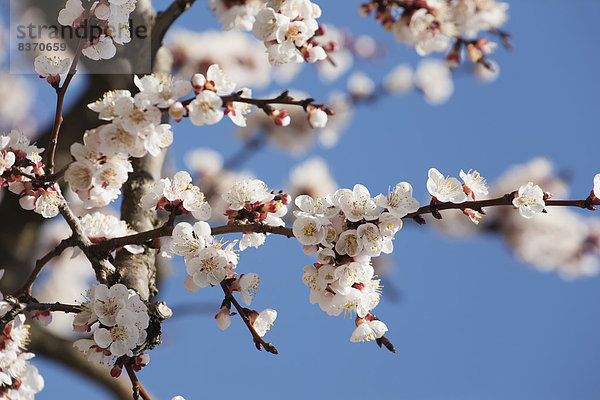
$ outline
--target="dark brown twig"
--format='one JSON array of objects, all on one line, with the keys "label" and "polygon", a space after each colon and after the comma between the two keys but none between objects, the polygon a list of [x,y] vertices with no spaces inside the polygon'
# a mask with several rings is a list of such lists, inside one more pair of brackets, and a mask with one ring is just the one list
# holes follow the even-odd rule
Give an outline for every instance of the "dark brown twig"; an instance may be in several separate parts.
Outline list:
[{"label": "dark brown twig", "polygon": [[260,351],[264,348],[268,352],[274,354],[278,354],[277,350],[273,344],[265,341],[256,331],[254,327],[250,321],[245,310],[234,297],[229,288],[225,282],[221,282],[221,286],[227,300],[229,300],[234,306],[243,320],[252,335],[256,348]]},{"label": "dark brown twig", "polygon": [[[82,53],[83,47],[86,41],[86,35],[81,35],[74,57],[73,61],[64,82],[60,87],[56,86],[57,102],[54,122],[49,145],[48,168],[48,172],[50,175],[54,173],[55,156],[59,133],[63,120],[63,111],[64,99],[69,85],[77,71],[77,66]],[[89,14],[92,4],[88,4],[84,10],[84,21],[89,20]]]}]

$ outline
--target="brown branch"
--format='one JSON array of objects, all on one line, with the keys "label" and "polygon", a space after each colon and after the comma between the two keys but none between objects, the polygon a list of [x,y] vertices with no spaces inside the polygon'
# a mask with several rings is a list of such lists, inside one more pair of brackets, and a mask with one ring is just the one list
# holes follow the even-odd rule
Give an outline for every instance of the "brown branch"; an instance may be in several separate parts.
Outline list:
[{"label": "brown branch", "polygon": [[72,237],[75,243],[84,253],[91,263],[96,275],[96,279],[101,283],[107,283],[108,275],[114,271],[114,266],[105,258],[98,257],[93,251],[93,246],[91,241],[84,233],[80,220],[75,216],[64,198],[59,206],[59,211],[65,219],[72,231]]},{"label": "brown branch", "polygon": [[[86,377],[98,385],[98,389],[109,391],[113,398],[121,400],[131,400],[131,389],[126,379],[116,379],[110,376],[107,370],[99,365],[91,362],[84,358],[80,351],[73,346],[73,340],[59,337],[47,330],[37,324],[31,324],[30,331],[30,343],[27,350],[39,355],[44,356],[53,361],[81,375]],[[89,389],[90,394],[97,389],[90,386]]]},{"label": "brown branch", "polygon": [[235,224],[216,227],[211,228],[211,234],[216,235],[232,233],[247,233],[251,232],[256,233],[271,233],[285,236],[289,238],[294,237],[294,235],[291,228],[282,227],[278,226],[272,226],[256,223],[254,224]]},{"label": "brown branch", "polygon": [[262,351],[262,346],[268,352],[274,354],[278,354],[277,350],[273,344],[265,341],[256,331],[254,327],[247,316],[246,309],[242,307],[232,294],[229,288],[225,282],[221,282],[221,286],[227,300],[229,300],[234,306],[243,320],[252,335],[256,348],[260,351]]},{"label": "brown branch", "polygon": [[[270,114],[269,108],[271,104],[289,105],[300,106],[306,111],[308,106],[312,106],[323,109],[328,115],[334,115],[334,111],[321,104],[314,104],[315,99],[311,98],[301,99],[303,100],[297,100],[290,96],[288,90],[286,90],[276,97],[268,99],[259,99],[242,97],[242,91],[223,96],[220,96],[225,108],[227,103],[235,102],[244,103],[257,106],[259,108]],[[196,97],[181,101],[184,106],[189,105]]]},{"label": "brown branch", "polygon": [[31,288],[34,282],[37,278],[46,264],[54,258],[60,255],[66,248],[72,247],[76,244],[72,237],[66,239],[62,240],[58,246],[36,262],[34,270],[32,271],[24,285],[13,293],[13,296],[17,297],[22,294],[31,294]]},{"label": "brown branch", "polygon": [[133,392],[133,396],[134,400],[137,400],[140,396],[144,400],[151,400],[150,396],[146,392],[137,377],[133,369],[131,364],[125,364],[125,368],[130,379],[132,384]]},{"label": "brown branch", "polygon": [[54,312],[75,313],[79,313],[84,309],[79,305],[74,305],[59,303],[60,302],[52,303],[40,303],[33,301],[29,301],[24,309],[27,311],[45,311]]},{"label": "brown branch", "polygon": [[[442,210],[455,209],[464,210],[468,208],[477,211],[481,211],[483,207],[506,206],[513,206],[512,201],[516,192],[514,192],[497,198],[475,201],[468,201],[460,203],[445,202],[436,204],[432,204],[421,207],[416,211],[407,215],[402,219],[411,219],[416,218],[423,214],[435,213]],[[585,200],[545,200],[545,206],[562,206],[583,208],[585,209],[594,210],[592,203],[589,198]]]},{"label": "brown branch", "polygon": [[[77,67],[86,39],[86,35],[81,35],[75,53],[74,58],[65,80],[61,87],[56,86],[57,102],[54,123],[49,144],[48,167],[48,174],[54,174],[55,156],[59,133],[63,120],[63,111],[64,99],[69,85],[77,71]],[[88,23],[87,22],[92,4],[90,3],[84,8],[84,23]]]},{"label": "brown branch", "polygon": [[151,39],[152,43],[152,54],[155,54],[162,44],[164,37],[171,26],[177,19],[195,3],[195,0],[174,0],[172,4],[164,11],[157,13],[152,29],[152,35]]},{"label": "brown branch", "polygon": [[92,245],[91,250],[99,254],[105,254],[127,245],[142,245],[157,238],[171,235],[174,228],[175,213],[172,213],[167,221],[160,227],[143,232],[126,236],[108,239]]}]

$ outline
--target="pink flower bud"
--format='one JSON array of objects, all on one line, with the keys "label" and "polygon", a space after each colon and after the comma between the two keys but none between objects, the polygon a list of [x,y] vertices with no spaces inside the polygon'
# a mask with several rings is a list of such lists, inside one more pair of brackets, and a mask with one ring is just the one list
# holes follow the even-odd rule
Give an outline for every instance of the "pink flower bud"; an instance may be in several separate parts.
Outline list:
[{"label": "pink flower bud", "polygon": [[230,311],[227,307],[223,306],[215,317],[218,326],[221,330],[225,330],[230,326],[231,322]]},{"label": "pink flower bud", "polygon": [[206,79],[203,74],[196,73],[192,78],[191,83],[193,88],[196,93],[198,93],[204,90],[204,87],[206,83]]},{"label": "pink flower bud", "polygon": [[276,125],[284,127],[287,126],[291,123],[291,119],[289,115],[285,109],[281,109],[283,110],[274,110],[270,115]]}]

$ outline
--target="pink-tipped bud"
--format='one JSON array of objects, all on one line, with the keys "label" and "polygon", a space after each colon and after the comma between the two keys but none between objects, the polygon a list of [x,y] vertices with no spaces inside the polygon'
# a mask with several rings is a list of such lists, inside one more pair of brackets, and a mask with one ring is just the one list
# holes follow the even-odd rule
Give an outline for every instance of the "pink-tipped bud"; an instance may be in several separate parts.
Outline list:
[{"label": "pink-tipped bud", "polygon": [[224,306],[220,308],[220,310],[215,316],[216,322],[218,327],[223,331],[227,329],[231,324],[230,309]]},{"label": "pink-tipped bud", "polygon": [[199,93],[204,90],[204,88],[206,83],[206,79],[203,74],[196,73],[192,78],[191,83],[193,88],[196,93]]},{"label": "pink-tipped bud", "polygon": [[280,109],[282,110],[274,110],[270,115],[276,125],[284,127],[288,126],[291,122],[291,119],[288,113],[285,109]]},{"label": "pink-tipped bud", "polygon": [[182,121],[180,120],[187,115],[187,108],[180,102],[175,102],[170,106],[169,111],[169,115],[174,121],[178,122]]}]

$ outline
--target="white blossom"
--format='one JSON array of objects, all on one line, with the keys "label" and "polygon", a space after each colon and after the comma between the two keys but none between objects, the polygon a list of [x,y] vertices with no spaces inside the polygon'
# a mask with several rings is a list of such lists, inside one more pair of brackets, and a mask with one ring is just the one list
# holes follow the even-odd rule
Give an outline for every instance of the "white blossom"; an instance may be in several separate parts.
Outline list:
[{"label": "white blossom", "polygon": [[544,193],[538,185],[534,185],[532,181],[520,187],[517,194],[513,200],[513,205],[519,209],[519,213],[525,218],[532,218],[535,214],[540,213],[545,210]]},{"label": "white blossom", "polygon": [[266,309],[261,311],[256,319],[253,324],[254,327],[257,333],[262,338],[271,327],[277,317],[277,311],[270,309]]},{"label": "white blossom", "polygon": [[486,180],[480,175],[478,171],[474,171],[470,170],[466,174],[462,169],[459,174],[464,183],[464,184],[470,193],[468,193],[474,201],[476,197],[481,198],[481,196],[488,196],[488,188],[486,184]]},{"label": "white blossom", "polygon": [[369,341],[374,340],[383,336],[388,330],[387,326],[382,322],[378,320],[373,320],[371,321],[364,321],[354,330],[350,339],[351,342],[358,342]]},{"label": "white blossom", "polygon": [[427,188],[431,196],[435,197],[438,201],[443,202],[461,203],[467,200],[467,197],[460,182],[455,177],[449,177],[445,178],[437,169],[431,168],[428,173]]}]

